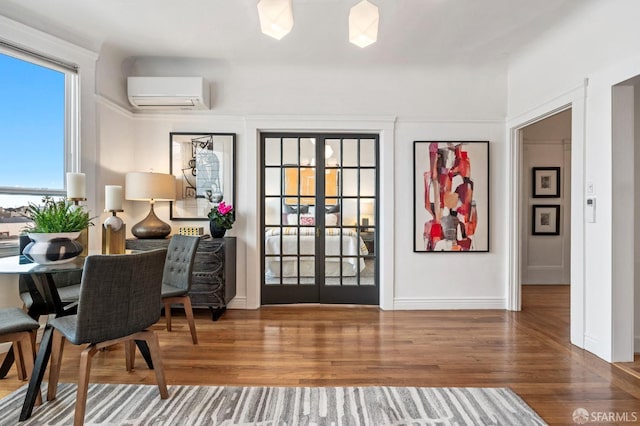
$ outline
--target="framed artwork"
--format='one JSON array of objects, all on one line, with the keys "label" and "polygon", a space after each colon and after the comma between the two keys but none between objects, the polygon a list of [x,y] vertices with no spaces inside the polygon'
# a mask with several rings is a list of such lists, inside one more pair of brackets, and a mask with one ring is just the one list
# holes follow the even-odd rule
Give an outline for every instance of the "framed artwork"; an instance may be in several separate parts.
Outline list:
[{"label": "framed artwork", "polygon": [[532,205],[532,235],[559,235],[560,227],[560,205]]},{"label": "framed artwork", "polygon": [[170,133],[170,173],[176,177],[176,200],[171,202],[170,215],[171,220],[199,220],[208,221],[207,215],[213,206],[217,205],[222,201],[235,207],[235,141],[236,135],[232,133],[188,133]]},{"label": "framed artwork", "polygon": [[489,252],[489,141],[414,141],[413,189],[413,238],[414,252]]},{"label": "framed artwork", "polygon": [[532,194],[533,198],[555,198],[560,197],[560,167],[533,167],[533,174],[532,178],[533,186]]}]

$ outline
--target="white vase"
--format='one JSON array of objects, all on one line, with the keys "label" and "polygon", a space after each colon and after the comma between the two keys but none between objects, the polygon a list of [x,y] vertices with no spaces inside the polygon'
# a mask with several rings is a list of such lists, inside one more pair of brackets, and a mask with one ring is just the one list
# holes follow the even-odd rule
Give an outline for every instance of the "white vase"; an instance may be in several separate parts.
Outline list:
[{"label": "white vase", "polygon": [[76,258],[82,253],[83,249],[82,245],[76,241],[81,232],[68,232],[64,233],[28,233],[27,235],[33,241],[24,248],[23,253],[29,260],[39,264],[57,264],[69,262]]}]

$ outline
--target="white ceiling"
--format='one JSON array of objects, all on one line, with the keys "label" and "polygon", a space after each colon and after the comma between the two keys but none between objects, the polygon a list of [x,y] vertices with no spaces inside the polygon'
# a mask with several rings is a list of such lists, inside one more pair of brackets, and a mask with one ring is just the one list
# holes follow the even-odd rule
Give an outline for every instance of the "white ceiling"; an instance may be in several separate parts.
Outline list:
[{"label": "white ceiling", "polygon": [[456,62],[479,62],[503,60],[567,17],[592,0],[371,0],[381,10],[378,42],[363,49],[348,43],[348,9],[360,0],[293,0],[295,24],[292,33],[278,41],[260,33],[256,8],[257,0],[1,0],[0,14],[93,50],[100,51],[105,45],[122,51],[127,56],[183,57],[209,59],[230,63],[255,64],[319,64],[332,66],[403,65],[433,65]]}]

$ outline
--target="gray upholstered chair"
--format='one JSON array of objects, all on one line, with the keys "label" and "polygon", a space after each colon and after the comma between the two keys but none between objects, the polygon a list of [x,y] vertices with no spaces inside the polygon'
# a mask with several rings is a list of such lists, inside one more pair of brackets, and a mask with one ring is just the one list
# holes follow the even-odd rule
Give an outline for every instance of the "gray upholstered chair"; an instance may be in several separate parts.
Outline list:
[{"label": "gray upholstered chair", "polygon": [[185,313],[187,319],[194,344],[198,343],[190,297],[188,293],[191,287],[193,266],[198,245],[200,240],[199,237],[179,235],[174,235],[169,243],[162,281],[162,301],[165,307],[165,316],[168,331],[171,331],[171,304],[183,304]]},{"label": "gray upholstered chair", "polygon": [[0,343],[11,342],[19,380],[27,380],[33,371],[35,354],[35,346],[36,334],[39,327],[38,322],[31,318],[22,310],[18,308],[4,308],[0,310]]},{"label": "gray upholstered chair", "polygon": [[127,255],[98,255],[88,256],[85,261],[78,305],[77,314],[65,316],[54,319],[50,323],[54,328],[50,365],[50,373],[47,400],[55,399],[60,371],[63,348],[66,339],[74,345],[89,344],[81,353],[74,424],[83,424],[92,357],[101,349],[124,341],[127,358],[127,368],[131,369],[130,356],[133,352],[134,341],[144,341],[148,346],[162,399],[169,398],[156,333],[147,329],[160,319],[161,283],[166,253],[165,249],[151,251]]}]

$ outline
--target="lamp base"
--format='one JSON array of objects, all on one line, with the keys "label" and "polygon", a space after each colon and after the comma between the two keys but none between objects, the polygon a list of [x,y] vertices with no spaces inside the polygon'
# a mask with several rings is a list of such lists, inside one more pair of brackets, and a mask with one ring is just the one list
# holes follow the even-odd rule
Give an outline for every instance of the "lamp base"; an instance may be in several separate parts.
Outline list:
[{"label": "lamp base", "polygon": [[106,219],[102,228],[102,254],[125,254],[126,226],[122,220],[122,219],[116,216],[116,211],[112,211],[112,216],[110,216]]},{"label": "lamp base", "polygon": [[131,230],[133,235],[141,239],[162,239],[167,237],[171,232],[171,226],[158,218],[155,214],[153,204],[151,205],[150,211],[146,218],[133,226]]}]

